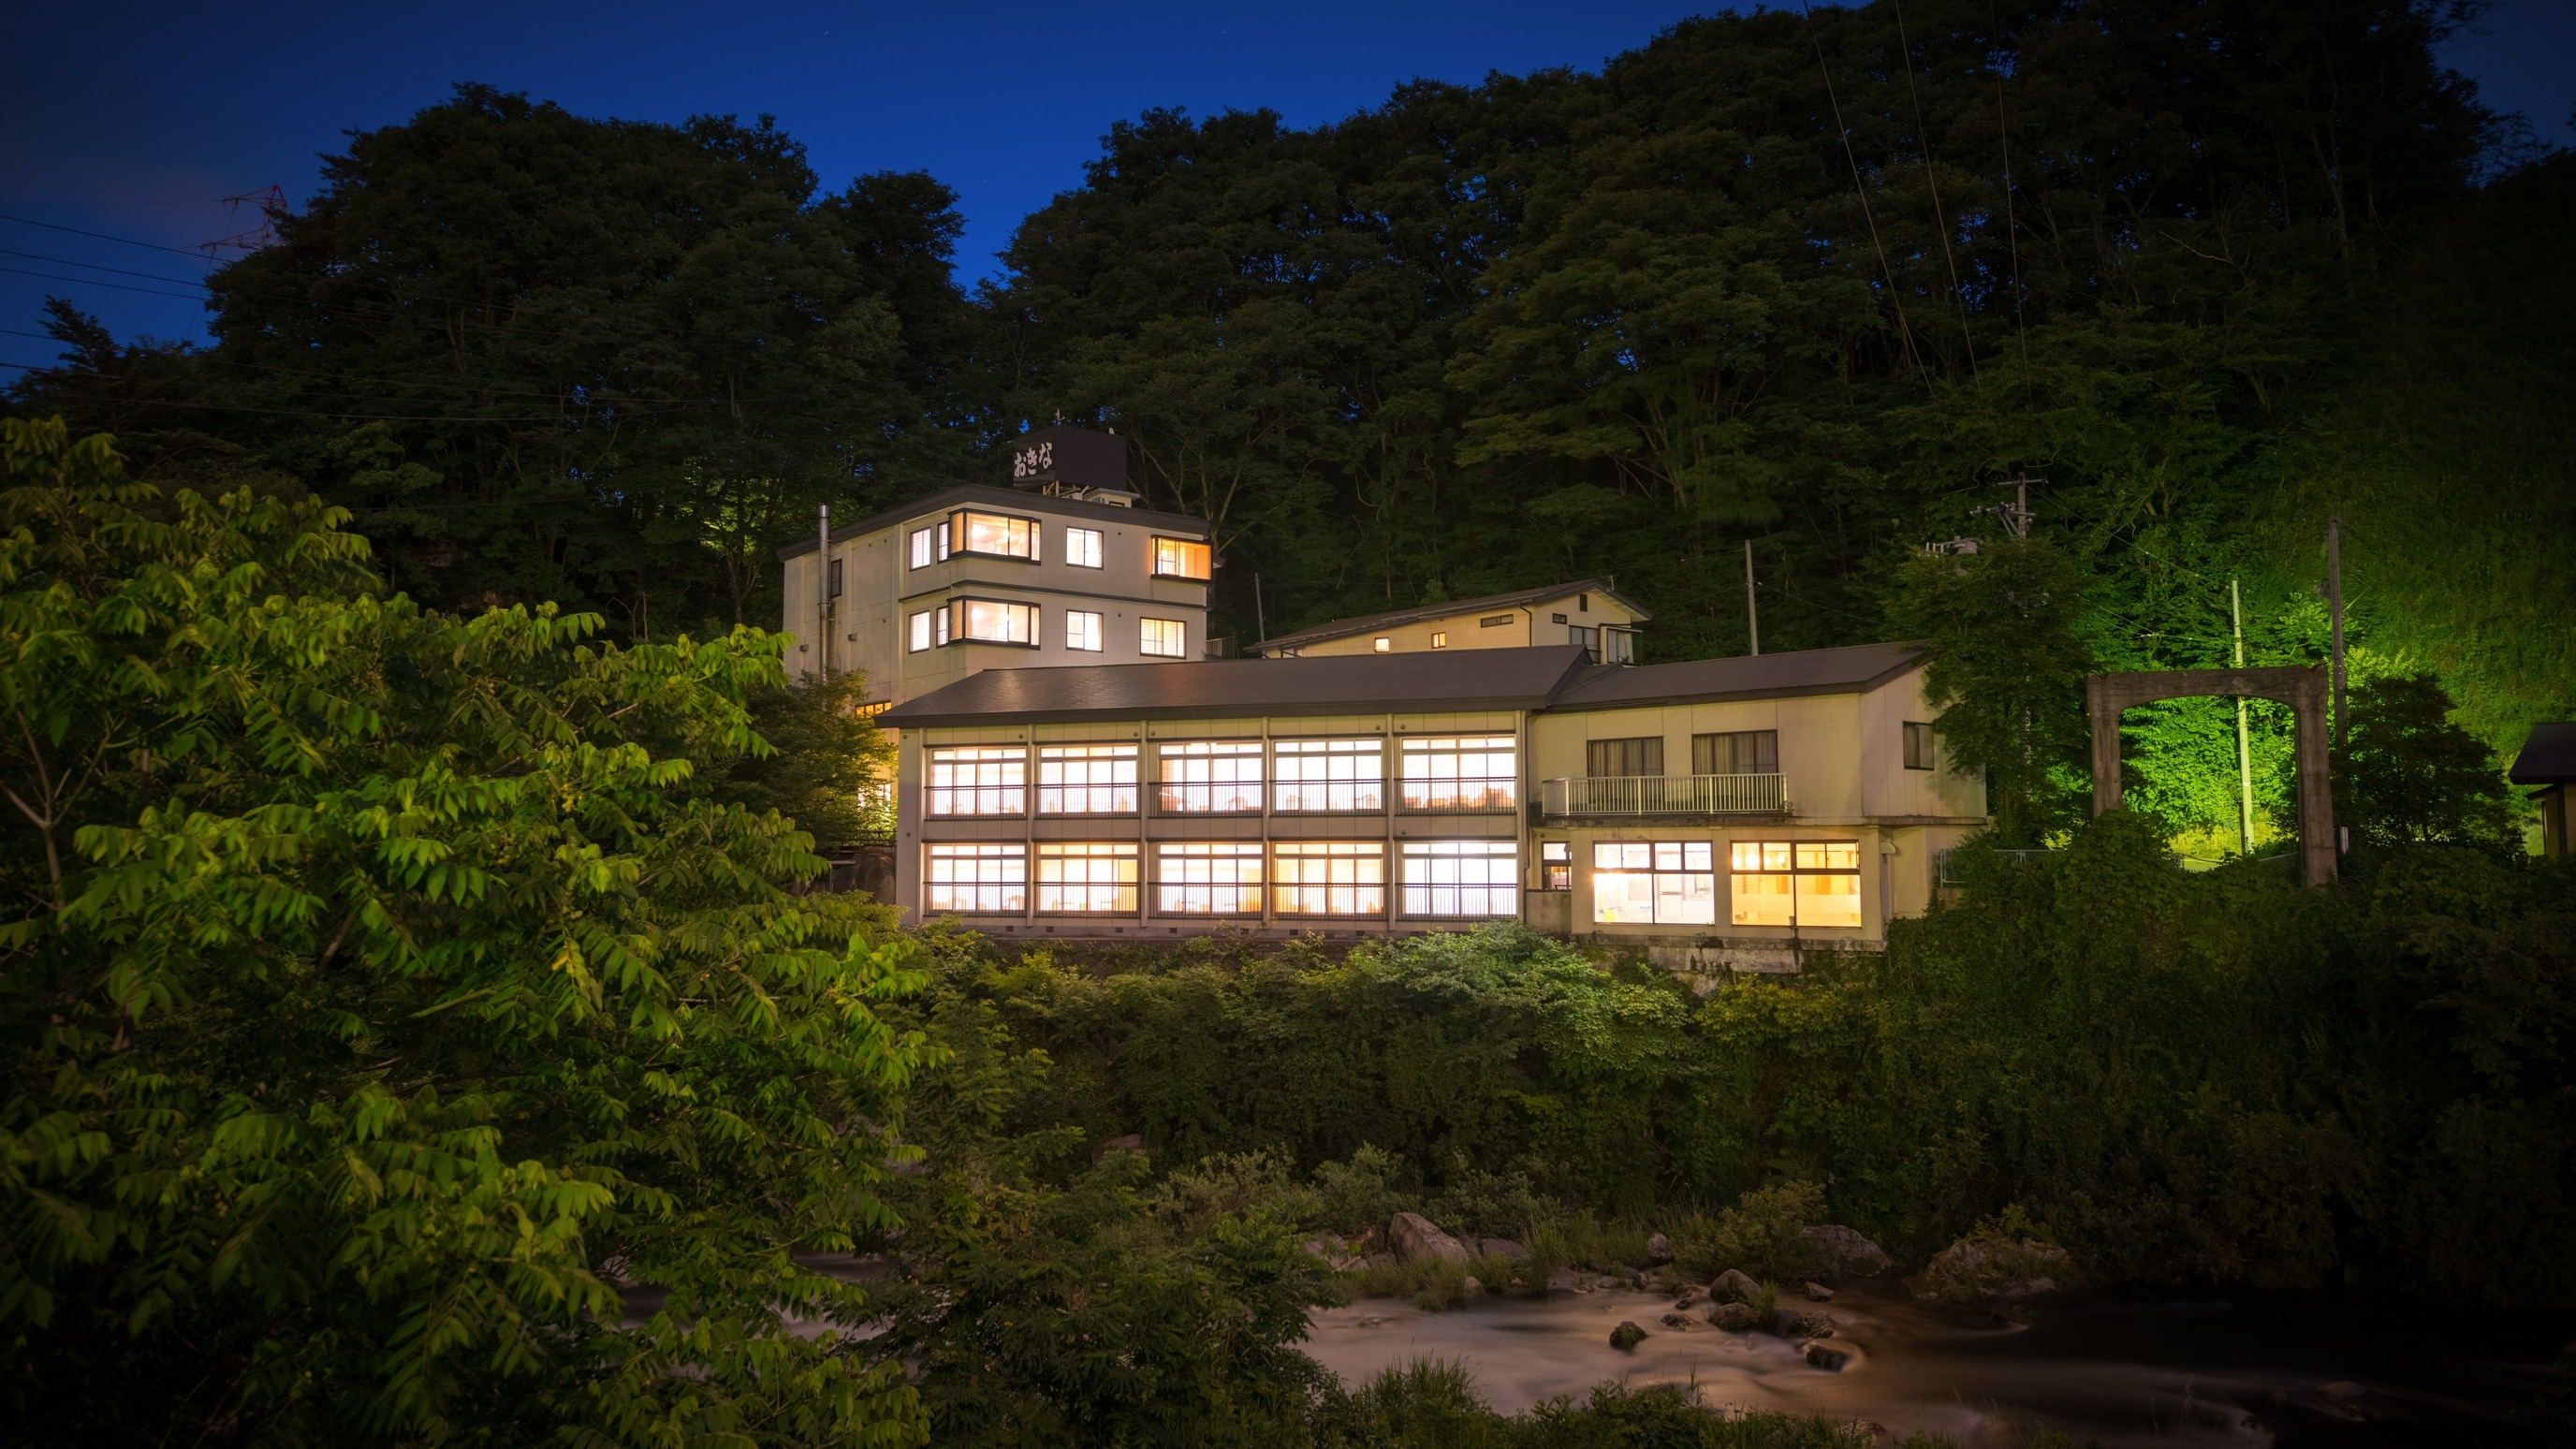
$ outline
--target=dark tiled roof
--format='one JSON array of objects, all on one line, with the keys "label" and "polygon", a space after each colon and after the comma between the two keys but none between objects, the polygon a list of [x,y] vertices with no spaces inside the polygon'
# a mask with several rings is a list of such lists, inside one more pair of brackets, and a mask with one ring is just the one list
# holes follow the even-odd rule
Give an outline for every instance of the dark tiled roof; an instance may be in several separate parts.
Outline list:
[{"label": "dark tiled roof", "polygon": [[1570,644],[1546,647],[1413,653],[985,670],[883,712],[877,719],[892,727],[1168,717],[1267,716],[1539,708],[1583,666],[1584,650]]},{"label": "dark tiled roof", "polygon": [[1655,704],[1848,692],[1872,687],[1902,673],[1930,653],[1927,644],[1883,643],[1836,648],[1636,666],[1594,666],[1558,693],[1548,707],[1558,712]]},{"label": "dark tiled roof", "polygon": [[1621,603],[1641,620],[1651,618],[1651,613],[1595,580],[1586,579],[1564,584],[1420,606],[1412,609],[1338,619],[1255,644],[1256,649],[1287,648],[1389,628],[1422,620],[1494,609],[1518,607],[1549,599],[1585,592],[1597,593]]},{"label": "dark tiled roof", "polygon": [[[908,520],[963,504],[979,504],[1010,512],[1035,512],[1127,523],[1197,539],[1207,539],[1210,529],[1204,520],[1156,511],[1049,496],[1024,490],[984,485],[961,485],[851,524],[836,524],[831,537],[838,544]],[[817,550],[817,539],[811,534],[779,548],[776,556],[784,560]]]},{"label": "dark tiled roof", "polygon": [[2532,785],[2576,783],[2576,722],[2548,722],[2534,725],[2509,774],[2512,783]]}]

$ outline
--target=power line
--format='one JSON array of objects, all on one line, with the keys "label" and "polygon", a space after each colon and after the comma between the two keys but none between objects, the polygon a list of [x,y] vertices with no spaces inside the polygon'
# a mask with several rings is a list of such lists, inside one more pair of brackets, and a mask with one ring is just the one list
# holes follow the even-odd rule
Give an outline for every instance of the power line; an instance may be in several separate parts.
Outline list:
[{"label": "power line", "polygon": [[0,248],[0,256],[8,256],[109,272],[119,275],[183,285],[203,286],[202,280],[166,277],[158,274],[146,274],[49,254],[32,253]]},{"label": "power line", "polygon": [[179,248],[22,217],[0,214],[0,220],[78,235],[185,256],[202,263],[213,260],[196,250]]},{"label": "power line", "polygon": [[0,273],[9,273],[80,285],[106,288],[175,298],[203,303],[206,299],[200,295],[185,294],[87,278],[70,277],[0,265]]}]

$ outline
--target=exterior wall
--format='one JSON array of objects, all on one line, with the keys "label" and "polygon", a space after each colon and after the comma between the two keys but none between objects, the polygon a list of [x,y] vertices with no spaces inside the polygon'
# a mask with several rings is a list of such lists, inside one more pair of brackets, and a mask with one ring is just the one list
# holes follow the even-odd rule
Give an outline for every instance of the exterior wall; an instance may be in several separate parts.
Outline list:
[{"label": "exterior wall", "polygon": [[[909,534],[945,520],[958,505],[930,508],[895,525],[832,543],[829,557],[842,562],[844,587],[824,628],[815,610],[825,558],[818,550],[785,560],[782,628],[796,640],[788,668],[800,677],[822,667],[865,670],[872,700],[901,703],[983,669],[1158,662],[1139,648],[1142,618],[1180,619],[1186,626],[1186,659],[1204,657],[1208,583],[1152,576],[1152,539],[1157,536],[1205,539],[1204,527],[1188,531],[1152,514],[1122,521],[1111,508],[1069,512],[1041,494],[1009,504],[975,502],[964,508],[1039,519],[1045,528],[1038,562],[956,554],[918,569],[909,566]],[[960,596],[1036,604],[1040,611],[1036,647],[964,641],[912,652],[905,636],[908,616]],[[1065,647],[1065,614],[1070,609],[1103,614],[1102,651],[1077,651]],[[1065,562],[1067,529],[1090,528],[1103,533],[1101,568],[1076,567]]]},{"label": "exterior wall", "polygon": [[[1642,616],[1607,595],[1570,593],[1531,605],[1462,612],[1311,643],[1296,649],[1301,657],[1372,653],[1378,636],[1390,639],[1390,652],[1419,652],[1432,650],[1434,634],[1446,634],[1446,649],[1554,646],[1574,642],[1575,627],[1634,627]],[[1481,621],[1507,615],[1511,622],[1488,627]]]}]

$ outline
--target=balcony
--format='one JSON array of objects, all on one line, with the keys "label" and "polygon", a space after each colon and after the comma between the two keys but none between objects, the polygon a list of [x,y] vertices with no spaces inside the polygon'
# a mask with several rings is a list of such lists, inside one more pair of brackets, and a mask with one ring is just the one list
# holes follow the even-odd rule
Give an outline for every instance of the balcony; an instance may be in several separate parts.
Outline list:
[{"label": "balcony", "polygon": [[1550,819],[1632,816],[1782,815],[1790,812],[1784,775],[1776,773],[1722,775],[1561,777],[1541,781],[1541,815]]}]

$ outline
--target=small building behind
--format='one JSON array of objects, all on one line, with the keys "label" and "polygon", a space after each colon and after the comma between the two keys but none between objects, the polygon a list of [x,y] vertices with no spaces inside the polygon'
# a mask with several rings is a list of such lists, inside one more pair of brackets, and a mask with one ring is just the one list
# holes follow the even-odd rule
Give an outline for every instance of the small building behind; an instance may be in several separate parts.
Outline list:
[{"label": "small building behind", "polygon": [[2576,786],[2576,722],[2550,722],[2535,724],[2507,776],[2513,784],[2533,787],[2531,797],[2540,809],[2543,855],[2553,860],[2567,857],[2576,846],[2571,846],[2570,826],[2576,823],[2576,811],[2570,811],[2570,788]]},{"label": "small building behind", "polygon": [[1588,580],[1337,620],[1258,642],[1253,651],[1271,659],[1367,653],[1411,653],[1456,649],[1526,648],[1571,643],[1583,647],[1592,663],[1634,663],[1638,630],[1652,615],[1596,580]]}]

